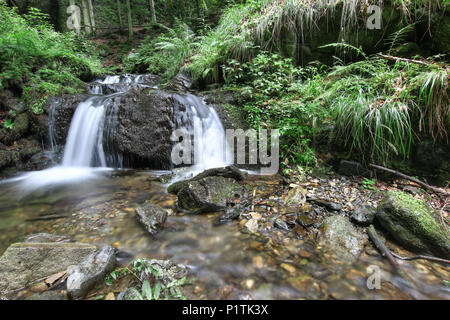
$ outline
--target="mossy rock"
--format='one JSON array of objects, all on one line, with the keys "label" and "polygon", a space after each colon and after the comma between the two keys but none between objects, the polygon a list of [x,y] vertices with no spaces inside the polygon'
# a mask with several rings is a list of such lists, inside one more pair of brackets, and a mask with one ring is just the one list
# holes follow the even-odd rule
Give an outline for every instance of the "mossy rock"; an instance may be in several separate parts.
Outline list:
[{"label": "mossy rock", "polygon": [[438,256],[448,259],[450,256],[450,239],[449,234],[441,224],[435,219],[439,214],[420,199],[416,199],[409,195],[400,191],[389,190],[386,194],[384,198],[379,205],[376,216],[382,226],[394,239],[408,248],[423,253],[432,253]]}]

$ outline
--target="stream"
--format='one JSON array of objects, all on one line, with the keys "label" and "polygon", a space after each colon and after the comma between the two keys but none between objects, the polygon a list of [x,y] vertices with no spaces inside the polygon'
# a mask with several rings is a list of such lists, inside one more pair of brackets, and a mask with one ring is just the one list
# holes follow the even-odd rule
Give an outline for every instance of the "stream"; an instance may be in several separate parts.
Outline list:
[{"label": "stream", "polygon": [[[194,299],[411,299],[418,296],[424,299],[450,299],[450,288],[442,281],[450,279],[450,269],[441,264],[418,260],[400,263],[417,283],[413,286],[393,272],[389,264],[380,255],[364,253],[351,265],[342,265],[342,261],[326,255],[317,243],[317,234],[296,229],[288,230],[269,228],[261,232],[249,232],[244,224],[248,211],[238,220],[219,225],[215,223],[217,213],[194,215],[177,210],[176,197],[167,193],[167,186],[158,179],[170,171],[121,169],[122,158],[104,145],[103,135],[114,134],[115,111],[108,109],[110,99],[129,89],[131,83],[144,86],[138,79],[109,77],[91,88],[92,97],[80,104],[73,119],[61,164],[43,171],[26,173],[0,183],[0,256],[11,243],[22,241],[28,235],[42,232],[68,236],[76,241],[101,245],[111,245],[119,250],[118,263],[123,266],[138,257],[169,260],[187,265],[195,279],[187,297]],[[272,202],[255,208],[253,214],[259,212],[272,215],[283,209],[281,176],[250,175],[243,183],[248,191],[256,190],[253,198]],[[179,97],[192,106],[177,122],[205,126],[204,142],[223,138],[223,128],[216,114],[192,94]],[[169,216],[162,230],[153,237],[136,221],[135,209],[148,199],[168,210]],[[225,165],[224,152],[214,144],[214,149],[203,150],[204,157],[190,171],[198,172],[207,168]],[[381,288],[376,290],[367,289],[368,266],[378,266],[381,272]],[[103,96],[104,85],[121,87],[116,92]],[[390,247],[405,255],[412,255],[390,242]],[[25,288],[15,298],[24,298],[30,295]]]}]

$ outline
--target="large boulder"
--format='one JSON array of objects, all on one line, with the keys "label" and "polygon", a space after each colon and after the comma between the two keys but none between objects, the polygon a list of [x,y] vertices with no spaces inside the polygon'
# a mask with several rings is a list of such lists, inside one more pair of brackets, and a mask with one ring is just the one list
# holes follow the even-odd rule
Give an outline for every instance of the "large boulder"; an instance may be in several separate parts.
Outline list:
[{"label": "large boulder", "polygon": [[389,190],[386,194],[384,198],[379,204],[376,217],[381,225],[393,238],[406,247],[410,249],[425,253],[430,252],[438,256],[448,259],[450,256],[450,238],[449,234],[441,224],[436,219],[440,214],[431,208],[424,202],[400,191]]},{"label": "large boulder", "polygon": [[99,281],[103,279],[105,275],[113,270],[116,264],[116,257],[115,250],[109,246],[105,246],[97,252],[93,253],[82,262],[76,266],[72,266],[68,268],[67,289],[68,294],[72,298],[81,298]]},{"label": "large boulder", "polygon": [[97,247],[89,244],[81,243],[17,243],[10,246],[5,252],[0,259],[0,290],[5,292],[17,289],[22,288],[38,280],[66,270],[69,266],[78,264],[97,251]]},{"label": "large boulder", "polygon": [[168,216],[168,212],[164,209],[153,203],[147,200],[142,206],[136,208],[136,216],[138,220],[146,229],[150,234],[154,234],[158,232],[158,230],[162,227]]},{"label": "large boulder", "polygon": [[171,165],[171,153],[173,144],[170,138],[175,128],[173,101],[172,95],[162,90],[141,89],[134,89],[127,93],[121,96],[118,114],[118,120],[114,144],[115,149],[125,155],[132,162],[133,166],[144,166],[153,168],[170,169]]}]

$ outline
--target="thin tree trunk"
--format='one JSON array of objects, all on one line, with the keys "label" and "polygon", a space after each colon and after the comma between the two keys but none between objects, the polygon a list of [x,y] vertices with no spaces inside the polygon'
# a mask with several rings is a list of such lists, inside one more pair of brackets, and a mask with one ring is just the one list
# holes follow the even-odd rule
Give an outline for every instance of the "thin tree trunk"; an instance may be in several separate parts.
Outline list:
[{"label": "thin tree trunk", "polygon": [[120,30],[122,30],[123,26],[121,10],[121,7],[120,0],[116,0],[117,8],[118,19],[119,21]]},{"label": "thin tree trunk", "polygon": [[90,24],[95,35],[95,29],[96,23],[95,25],[94,10],[93,5],[91,0],[86,1],[88,2],[89,15],[90,19]]},{"label": "thin tree trunk", "polygon": [[91,28],[90,17],[88,7],[87,0],[82,0],[82,4],[83,18],[85,27],[85,31],[88,36],[91,32]]},{"label": "thin tree trunk", "polygon": [[[81,22],[78,20],[80,20],[80,16],[76,13],[78,12],[70,12],[76,16],[73,16],[74,21],[73,22],[75,29],[76,34],[79,35],[80,35],[80,26]],[[79,8],[80,7],[76,6],[75,0],[70,0],[69,3],[71,7],[75,7],[75,6]],[[68,12],[69,14],[69,11]]]},{"label": "thin tree trunk", "polygon": [[157,23],[155,7],[154,0],[148,0],[149,4],[149,9],[151,17],[151,22],[155,24]]},{"label": "thin tree trunk", "polygon": [[133,27],[132,16],[131,5],[130,0],[126,0],[128,15],[128,23],[129,37],[130,39],[133,38]]}]

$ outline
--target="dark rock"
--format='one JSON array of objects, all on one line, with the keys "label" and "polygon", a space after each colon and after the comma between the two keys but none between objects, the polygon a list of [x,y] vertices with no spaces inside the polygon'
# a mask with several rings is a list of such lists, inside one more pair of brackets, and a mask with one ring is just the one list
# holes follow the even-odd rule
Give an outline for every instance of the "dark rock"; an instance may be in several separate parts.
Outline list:
[{"label": "dark rock", "polygon": [[380,203],[377,210],[376,217],[382,226],[393,238],[406,247],[413,250],[426,253],[430,252],[445,259],[449,259],[450,255],[450,239],[449,234],[441,224],[436,219],[440,214],[431,208],[422,200],[416,199],[409,195],[399,191],[390,190],[386,194],[384,198]]},{"label": "dark rock", "polygon": [[360,163],[352,161],[342,160],[341,161],[339,165],[339,171],[338,169],[339,174],[350,176],[361,176],[365,177],[370,178],[373,176],[373,172],[363,167]]},{"label": "dark rock", "polygon": [[153,203],[147,200],[142,206],[136,208],[136,217],[141,224],[145,227],[150,234],[154,234],[158,232],[158,231],[163,225],[167,218],[168,214],[166,210]]},{"label": "dark rock", "polygon": [[18,158],[19,156],[17,152],[8,150],[0,150],[0,169],[13,165]]},{"label": "dark rock", "polygon": [[315,203],[321,206],[325,207],[330,210],[333,211],[337,211],[342,210],[343,206],[341,204],[324,200],[317,199],[315,200],[311,200]]},{"label": "dark rock", "polygon": [[144,166],[159,169],[171,169],[171,155],[173,143],[170,138],[175,128],[174,117],[174,101],[171,94],[160,90],[155,90],[145,89],[141,90],[133,89],[120,97],[120,104],[118,114],[117,130],[114,140],[114,148],[119,152],[127,156],[134,167]]},{"label": "dark rock", "polygon": [[16,112],[16,114],[20,114],[26,112],[28,108],[27,109],[27,105],[23,102],[20,102],[18,103],[11,106],[10,105],[10,109]]},{"label": "dark rock", "polygon": [[308,216],[308,215],[299,213],[297,217],[297,220],[296,220],[298,224],[305,228],[307,228],[313,225],[315,221]]},{"label": "dark rock", "polygon": [[60,161],[58,155],[50,151],[43,151],[45,152],[40,152],[32,156],[31,158],[26,164],[25,168],[28,170],[32,171],[36,171],[43,170],[58,164]]},{"label": "dark rock", "polygon": [[235,166],[229,166],[222,168],[214,168],[206,170],[199,174],[188,180],[180,181],[173,184],[168,187],[168,192],[172,194],[177,194],[188,182],[197,181],[207,177],[218,176],[226,178],[230,178],[239,181],[245,180],[245,174]]},{"label": "dark rock", "polygon": [[177,91],[185,92],[191,90],[193,86],[193,84],[192,79],[188,76],[182,73],[180,73],[174,77],[166,87],[166,89]]},{"label": "dark rock", "polygon": [[251,204],[247,201],[242,201],[244,202],[239,203],[234,206],[230,208],[224,213],[220,214],[214,222],[214,225],[219,225],[227,223],[240,217],[241,213],[243,212],[245,208],[249,206]]},{"label": "dark rock", "polygon": [[[53,124],[52,126],[54,138],[57,145],[65,145],[66,140],[72,119],[76,109],[81,102],[85,101],[89,95],[79,94],[77,95],[65,95],[61,97],[56,97],[48,99],[45,109],[46,109],[48,114],[50,109],[53,109]],[[50,120],[41,118],[41,120],[48,121]]]},{"label": "dark rock", "polygon": [[92,245],[81,243],[17,243],[12,245],[8,248],[0,259],[0,291],[8,291],[24,287],[35,281],[57,273],[66,270],[69,266],[78,264],[85,260],[88,256],[97,251],[96,247]]},{"label": "dark rock", "polygon": [[288,231],[290,230],[290,229],[286,222],[284,221],[280,218],[275,218],[273,222],[275,227]]},{"label": "dark rock", "polygon": [[105,246],[98,251],[92,254],[77,266],[68,268],[67,291],[70,297],[75,298],[83,297],[97,282],[103,279],[105,275],[113,270],[116,264],[115,251],[111,246]]},{"label": "dark rock", "polygon": [[22,137],[28,132],[29,126],[29,117],[27,113],[23,113],[19,115],[14,119],[14,124],[13,128],[6,131],[1,135],[0,136],[0,142],[4,143],[6,145],[10,145],[15,141],[16,141]]},{"label": "dark rock", "polygon": [[221,211],[225,209],[227,203],[227,199],[234,198],[238,198],[242,196],[244,192],[243,187],[237,183],[235,179],[230,178],[226,178],[222,176],[208,176],[198,179],[195,176],[193,179],[179,182],[173,185],[169,186],[169,192],[178,195],[178,204],[180,208],[188,210],[194,213],[199,213]]},{"label": "dark rock", "polygon": [[352,212],[351,217],[354,222],[358,224],[363,226],[367,226],[373,223],[375,216],[376,212],[376,208],[373,207],[368,205],[364,205],[366,206],[361,206],[357,208]]}]

